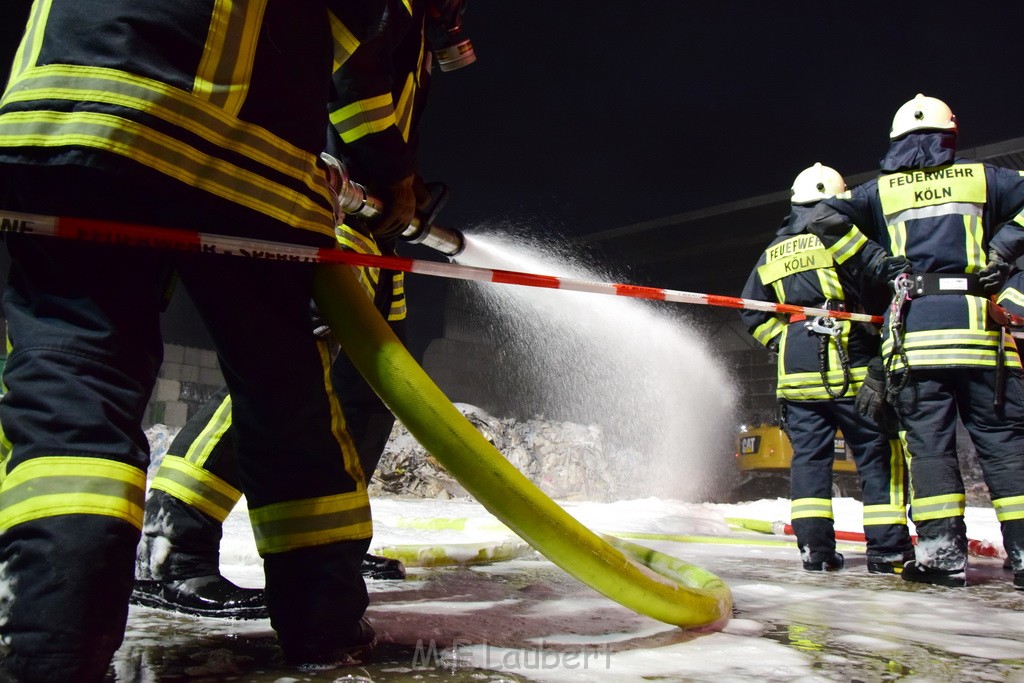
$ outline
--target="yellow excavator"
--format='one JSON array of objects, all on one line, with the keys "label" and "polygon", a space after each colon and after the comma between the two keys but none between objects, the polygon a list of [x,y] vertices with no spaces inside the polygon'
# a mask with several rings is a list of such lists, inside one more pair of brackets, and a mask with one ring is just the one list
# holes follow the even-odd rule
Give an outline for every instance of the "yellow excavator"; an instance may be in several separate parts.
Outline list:
[{"label": "yellow excavator", "polygon": [[[790,441],[780,426],[769,424],[759,424],[755,426],[742,426],[737,434],[735,446],[735,458],[738,471],[738,482],[733,488],[733,498],[735,502],[790,496],[789,481],[789,472],[793,451]],[[841,432],[837,432],[834,442],[833,496],[860,498],[860,482],[851,453]]]}]

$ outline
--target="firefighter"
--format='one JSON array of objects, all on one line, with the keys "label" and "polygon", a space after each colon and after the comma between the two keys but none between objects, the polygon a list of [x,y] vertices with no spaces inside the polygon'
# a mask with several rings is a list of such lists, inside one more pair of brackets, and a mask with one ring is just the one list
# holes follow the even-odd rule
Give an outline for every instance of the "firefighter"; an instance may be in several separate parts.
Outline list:
[{"label": "firefighter", "polygon": [[[350,217],[337,228],[341,248],[359,253],[394,254],[398,233],[409,225],[416,210],[431,215],[442,196],[426,187],[415,172],[418,124],[424,108],[435,54],[439,52],[443,69],[472,63],[472,52],[462,48],[458,60],[444,59],[451,44],[468,44],[460,31],[465,2],[390,2],[381,35],[360,45],[341,65],[333,78],[339,100],[331,104],[327,151],[342,161],[349,176],[360,181],[383,205],[383,214],[371,223]],[[266,614],[263,590],[239,587],[219,573],[219,549],[223,522],[241,496],[232,435],[231,398],[226,391],[217,392],[176,436],[152,482],[147,502],[132,603],[199,615],[232,618],[263,618]],[[396,419],[345,356],[336,352],[330,373],[368,485]],[[403,273],[361,266],[355,269],[358,279],[399,338],[404,339],[406,308]],[[401,561],[367,554],[361,565],[364,576],[381,579],[403,579],[406,573]],[[326,339],[327,328],[317,330]]]},{"label": "firefighter", "polygon": [[[168,273],[177,272],[213,337],[231,395],[240,474],[264,564],[270,620],[288,663],[307,669],[349,664],[376,641],[363,616],[369,599],[359,567],[373,531],[370,509],[357,453],[339,429],[342,422],[324,358],[308,328],[314,269],[310,264],[53,240],[19,232],[5,237],[13,264],[3,297],[10,344],[0,410],[3,431],[0,494],[0,565],[5,596],[0,604],[0,677],[21,681],[99,681],[123,639],[142,520],[149,452],[141,421],[162,357],[160,314]],[[336,224],[324,169],[318,165],[333,67],[333,1],[239,0],[225,13],[219,3],[51,0],[35,3],[0,106],[0,206],[8,210],[207,231],[331,248]],[[338,5],[365,14],[365,23],[352,23],[346,40],[367,40],[375,32],[384,8],[369,0]]]},{"label": "firefighter", "polygon": [[891,404],[896,411],[911,478],[911,517],[919,534],[915,558],[902,571],[903,580],[954,587],[966,586],[967,540],[964,518],[965,490],[958,464],[955,433],[958,417],[973,440],[1014,573],[1014,586],[1024,589],[1024,461],[1024,395],[1020,359],[1012,339],[993,318],[990,298],[1001,290],[1012,262],[1024,252],[1024,178],[1018,172],[956,157],[957,121],[944,101],[919,94],[896,110],[879,177],[853,190],[852,197],[826,200],[816,210],[810,227],[838,263],[879,283],[891,283],[895,298],[886,313],[881,357],[874,362],[864,386],[862,406],[870,412]]},{"label": "firefighter", "polygon": [[[866,374],[866,365],[878,352],[878,333],[868,325],[830,318],[741,310],[741,317],[754,338],[778,355],[778,395],[784,428],[794,449],[791,465],[791,517],[804,568],[809,571],[836,570],[844,568],[844,556],[836,551],[832,498],[834,447],[837,430],[841,430],[853,455],[862,486],[868,571],[872,573],[896,573],[913,554],[906,518],[903,456],[897,440],[874,420],[857,412],[854,398]],[[798,174],[792,186],[791,211],[753,269],[741,294],[745,298],[840,311],[856,311],[878,299],[837,268],[818,238],[806,232],[807,221],[815,205],[823,199],[846,193],[844,178],[832,168],[817,163]]]}]

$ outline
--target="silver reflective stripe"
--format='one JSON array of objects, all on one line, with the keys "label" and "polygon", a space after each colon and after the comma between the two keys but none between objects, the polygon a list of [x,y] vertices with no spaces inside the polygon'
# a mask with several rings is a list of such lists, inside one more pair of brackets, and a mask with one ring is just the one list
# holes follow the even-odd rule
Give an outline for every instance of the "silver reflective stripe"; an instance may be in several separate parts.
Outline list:
[{"label": "silver reflective stripe", "polygon": [[983,206],[979,204],[967,203],[948,203],[908,209],[886,216],[886,222],[891,225],[910,220],[918,220],[951,215],[982,216]]}]

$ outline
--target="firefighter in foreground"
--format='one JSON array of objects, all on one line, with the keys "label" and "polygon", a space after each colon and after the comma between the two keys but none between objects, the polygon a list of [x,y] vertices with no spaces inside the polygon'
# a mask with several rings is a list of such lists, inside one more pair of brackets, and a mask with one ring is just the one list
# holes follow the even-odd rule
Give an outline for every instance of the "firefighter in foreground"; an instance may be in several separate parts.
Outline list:
[{"label": "firefighter in foreground", "polygon": [[[371,512],[358,457],[347,436],[329,377],[328,363],[310,332],[309,309],[315,275],[313,265],[53,240],[18,234],[7,237],[13,264],[3,299],[11,345],[0,409],[4,438],[3,482],[0,486],[0,564],[5,592],[0,607],[0,670],[17,681],[99,681],[124,637],[142,520],[149,451],[141,421],[162,357],[160,315],[168,274],[177,272],[212,336],[231,395],[239,468],[264,567],[270,621],[289,665],[316,669],[350,663],[376,641],[363,616],[369,599],[359,567],[372,533]],[[216,3],[36,1],[0,107],[0,206],[10,210],[189,229],[330,248],[335,242],[332,198],[318,160],[324,145],[325,109],[331,97],[333,11],[366,13],[366,28],[339,38],[366,40],[378,27],[382,8],[374,2],[233,2],[229,13]]]},{"label": "firefighter in foreground", "polygon": [[[905,471],[899,442],[873,419],[858,413],[854,400],[867,372],[867,363],[878,354],[878,333],[865,324],[828,318],[741,310],[741,317],[753,337],[778,355],[778,394],[784,427],[793,447],[791,467],[791,517],[804,569],[811,571],[842,570],[845,558],[837,552],[832,505],[834,446],[837,430],[841,430],[854,458],[863,491],[863,522],[867,545],[867,564],[869,573],[897,573],[914,554],[907,526],[904,486]],[[840,311],[854,311],[879,300],[848,275],[838,271],[818,238],[806,232],[807,221],[815,205],[823,199],[846,192],[844,179],[833,169],[819,163],[802,171],[793,182],[790,213],[752,271],[741,295],[745,298]]]},{"label": "firefighter in foreground", "polygon": [[957,122],[949,107],[939,99],[918,95],[897,109],[892,125],[889,145],[878,178],[854,189],[851,197],[826,200],[817,208],[809,229],[821,238],[833,260],[875,282],[891,284],[896,295],[885,316],[881,358],[874,363],[862,391],[866,411],[883,410],[887,401],[895,408],[911,476],[911,515],[917,530],[916,558],[901,572],[904,580],[954,587],[966,586],[967,542],[965,522],[965,490],[957,458],[955,432],[958,417],[972,438],[1000,526],[1017,588],[1024,589],[1024,395],[1020,359],[1011,337],[992,315],[990,298],[1001,290],[1012,262],[1024,253],[1024,178],[1016,171],[956,158]]},{"label": "firefighter in foreground", "polygon": [[[342,161],[348,174],[364,183],[371,194],[383,203],[384,212],[371,222],[349,217],[337,230],[341,248],[359,253],[394,253],[398,234],[409,225],[417,208],[432,214],[436,200],[415,173],[418,125],[425,104],[435,51],[443,58],[453,36],[458,39],[465,2],[416,1],[411,3],[390,1],[381,35],[358,46],[335,73],[334,81],[339,100],[331,105],[328,152]],[[223,522],[241,496],[233,439],[231,398],[226,389],[216,393],[175,437],[153,481],[147,501],[132,603],[206,616],[233,618],[261,618],[267,616],[263,590],[239,587],[219,573],[219,549]],[[394,416],[344,355],[334,350],[331,374],[349,433],[359,455],[367,486],[376,468],[394,424]],[[403,273],[361,266],[355,269],[358,279],[399,338],[404,339],[406,304]],[[364,576],[381,579],[402,579],[406,572],[400,561],[367,554],[361,563]],[[464,49],[456,67],[472,63]],[[316,331],[332,346],[326,327]],[[452,61],[442,61],[442,69],[453,70]]]}]

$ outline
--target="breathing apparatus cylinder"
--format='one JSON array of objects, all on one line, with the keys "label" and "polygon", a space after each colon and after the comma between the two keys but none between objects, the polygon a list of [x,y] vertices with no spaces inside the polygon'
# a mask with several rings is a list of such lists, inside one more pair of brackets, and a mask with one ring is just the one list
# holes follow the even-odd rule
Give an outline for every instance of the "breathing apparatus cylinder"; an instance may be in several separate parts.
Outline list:
[{"label": "breathing apparatus cylinder", "polygon": [[442,72],[457,70],[476,61],[474,48],[470,40],[462,35],[462,18],[469,0],[436,0],[428,4],[425,25],[425,36]]}]

